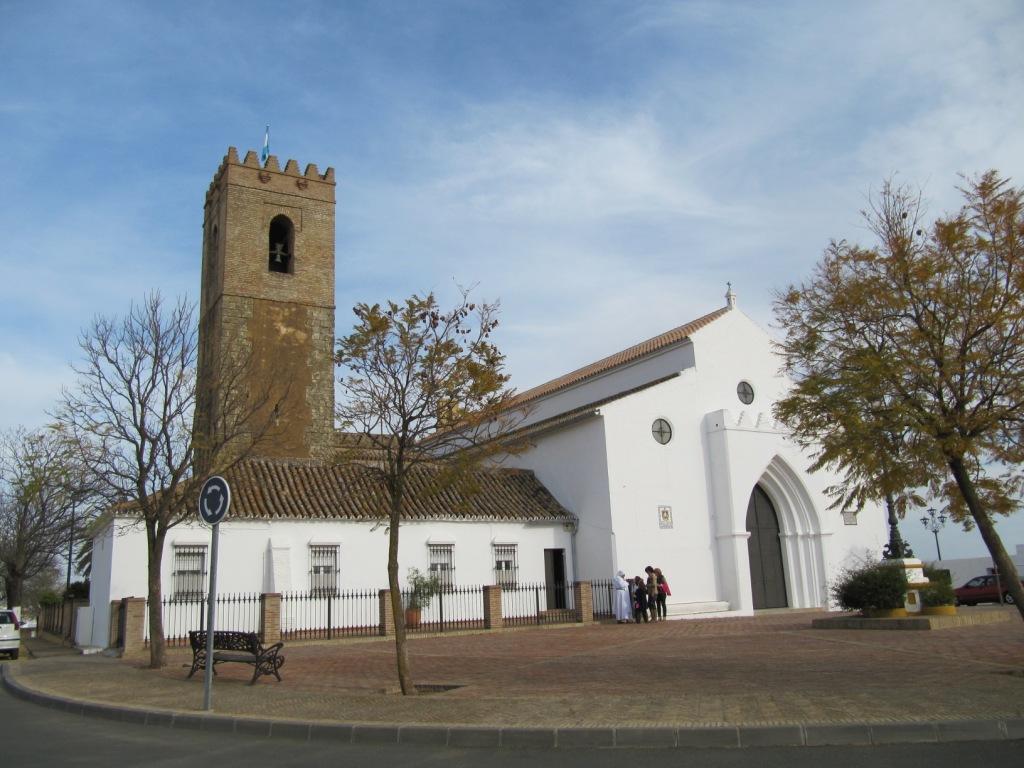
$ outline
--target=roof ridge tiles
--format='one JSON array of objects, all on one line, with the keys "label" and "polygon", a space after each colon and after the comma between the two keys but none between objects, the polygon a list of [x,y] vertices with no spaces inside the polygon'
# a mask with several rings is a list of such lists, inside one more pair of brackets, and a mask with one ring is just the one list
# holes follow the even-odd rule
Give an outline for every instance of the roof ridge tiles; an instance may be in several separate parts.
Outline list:
[{"label": "roof ridge tiles", "polygon": [[731,307],[724,306],[702,316],[608,356],[518,394],[511,402],[511,406],[519,406],[578,384],[610,371],[672,345],[688,339],[691,334],[731,311]]}]

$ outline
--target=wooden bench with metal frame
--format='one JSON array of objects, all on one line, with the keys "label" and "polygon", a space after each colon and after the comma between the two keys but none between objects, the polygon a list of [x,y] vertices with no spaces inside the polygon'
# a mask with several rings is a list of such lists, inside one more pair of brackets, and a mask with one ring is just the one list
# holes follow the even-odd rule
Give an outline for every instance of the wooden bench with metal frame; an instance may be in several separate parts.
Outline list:
[{"label": "wooden bench with metal frame", "polygon": [[[262,675],[273,675],[281,682],[279,670],[286,659],[279,653],[284,644],[280,642],[265,648],[261,644],[257,633],[236,631],[216,630],[214,636],[213,670],[216,675],[216,665],[228,662],[235,662],[253,665],[254,671],[250,686]],[[189,639],[193,654],[193,662],[188,677],[192,676],[198,669],[205,669],[207,649],[207,631],[189,631]]]}]

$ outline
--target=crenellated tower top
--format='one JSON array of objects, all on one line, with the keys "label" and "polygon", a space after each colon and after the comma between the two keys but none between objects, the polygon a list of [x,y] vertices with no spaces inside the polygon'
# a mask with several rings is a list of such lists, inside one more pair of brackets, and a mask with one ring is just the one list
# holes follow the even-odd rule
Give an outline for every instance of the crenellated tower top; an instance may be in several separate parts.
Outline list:
[{"label": "crenellated tower top", "polygon": [[277,156],[269,155],[265,163],[261,165],[258,154],[253,149],[246,152],[244,159],[240,160],[236,147],[229,147],[209,186],[206,196],[207,204],[228,175],[231,183],[283,194],[295,194],[322,200],[326,202],[334,202],[335,172],[333,167],[328,167],[322,175],[315,163],[307,164],[304,172],[300,174],[298,161],[289,158],[282,171]]}]

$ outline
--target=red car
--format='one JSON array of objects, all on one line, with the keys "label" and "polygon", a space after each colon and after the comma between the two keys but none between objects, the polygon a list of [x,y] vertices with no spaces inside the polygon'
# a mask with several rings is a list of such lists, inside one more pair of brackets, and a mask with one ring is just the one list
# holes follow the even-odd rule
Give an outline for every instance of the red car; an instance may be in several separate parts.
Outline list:
[{"label": "red car", "polygon": [[980,602],[999,602],[1001,589],[1004,604],[1013,604],[1014,600],[1012,595],[1008,591],[1005,584],[997,584],[996,576],[991,574],[972,578],[962,586],[954,590],[957,605],[974,605]]}]

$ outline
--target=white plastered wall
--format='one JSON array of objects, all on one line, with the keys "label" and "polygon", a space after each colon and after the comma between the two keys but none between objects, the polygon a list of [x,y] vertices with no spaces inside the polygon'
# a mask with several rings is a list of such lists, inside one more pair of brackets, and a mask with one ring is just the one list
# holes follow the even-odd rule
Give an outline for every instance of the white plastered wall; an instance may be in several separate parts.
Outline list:
[{"label": "white plastered wall", "polygon": [[526,453],[506,458],[505,464],[532,470],[540,481],[565,508],[577,516],[579,523],[575,542],[577,571],[569,577],[579,580],[610,579],[616,566],[614,541],[615,535],[611,521],[608,487],[607,453],[602,415],[588,417],[558,430],[534,437],[532,448]]},{"label": "white plastered wall", "polygon": [[[767,333],[736,309],[692,335],[692,344],[609,373],[588,385],[569,389],[540,404],[537,411],[547,415],[586,404],[591,397],[623,392],[675,372],[679,375],[601,406],[600,418],[542,435],[527,454],[511,458],[511,464],[531,467],[560,502],[581,517],[581,534],[576,543],[585,578],[604,578],[619,567],[634,576],[649,564],[663,568],[674,590],[670,602],[680,613],[698,609],[752,611],[746,524],[746,506],[755,485],[760,482],[778,508],[789,604],[795,608],[825,605],[827,582],[844,563],[868,550],[878,551],[885,539],[884,519],[876,507],[862,511],[856,526],[845,526],[839,513],[829,511],[824,488],[836,480],[830,473],[808,474],[808,460],[770,417],[772,405],[788,387]],[[656,418],[669,421],[674,439],[660,446],[650,433]],[[740,380],[750,383],[756,395],[750,405],[741,404],[736,393]],[[610,537],[584,536],[583,529],[594,521],[609,528]],[[660,507],[671,508],[672,528],[663,528],[658,520]],[[673,372],[666,364],[682,366]]]},{"label": "white plastered wall", "polygon": [[[218,594],[309,590],[310,545],[336,545],[339,549],[339,589],[379,589],[387,586],[387,537],[384,526],[347,521],[310,520],[284,521],[233,520],[229,517],[220,526],[218,561]],[[564,549],[567,571],[572,574],[572,533],[561,523],[440,521],[404,523],[400,532],[400,574],[404,577],[410,566],[426,570],[429,564],[429,543],[453,544],[456,585],[493,584],[493,544],[516,544],[520,581],[541,583],[545,581],[544,549]],[[141,527],[119,519],[116,532],[103,533],[94,544],[94,574],[111,573],[111,579],[97,579],[92,586],[93,625],[91,645],[106,645],[110,601],[130,596],[146,597],[147,572],[145,535]],[[180,546],[210,545],[212,529],[195,521],[175,526],[168,535],[162,562],[162,584],[165,597],[173,594],[174,547]]]}]

